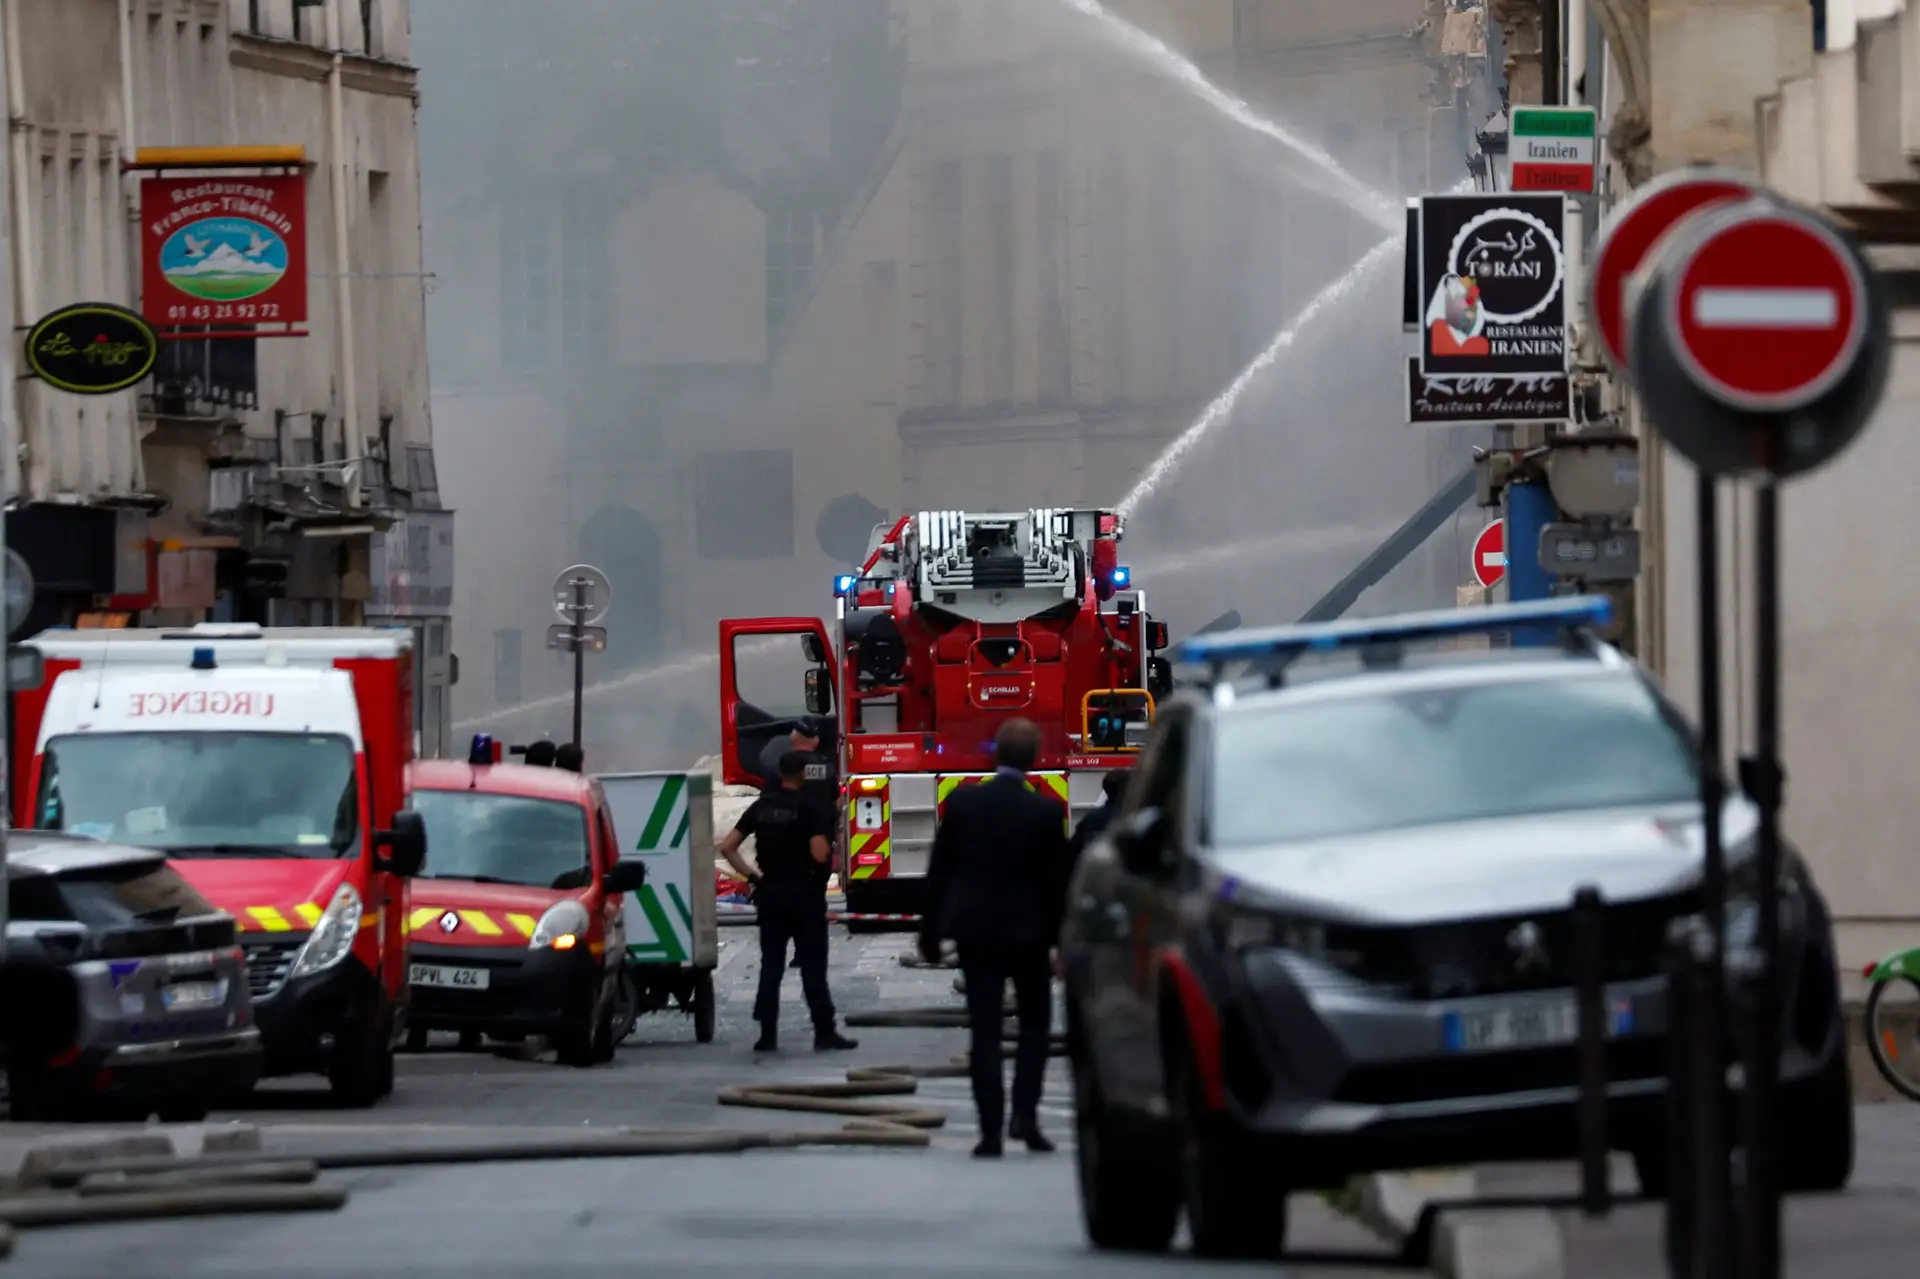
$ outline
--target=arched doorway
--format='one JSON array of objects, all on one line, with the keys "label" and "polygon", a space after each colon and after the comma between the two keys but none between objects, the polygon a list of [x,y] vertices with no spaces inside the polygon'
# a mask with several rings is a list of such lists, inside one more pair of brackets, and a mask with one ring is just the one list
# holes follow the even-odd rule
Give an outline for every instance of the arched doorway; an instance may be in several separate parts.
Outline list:
[{"label": "arched doorway", "polygon": [[579,535],[580,559],[605,571],[612,588],[612,605],[601,624],[608,630],[608,645],[602,665],[609,670],[629,668],[658,655],[660,637],[661,585],[660,541],[652,523],[640,512],[626,505],[603,506],[584,523]]}]

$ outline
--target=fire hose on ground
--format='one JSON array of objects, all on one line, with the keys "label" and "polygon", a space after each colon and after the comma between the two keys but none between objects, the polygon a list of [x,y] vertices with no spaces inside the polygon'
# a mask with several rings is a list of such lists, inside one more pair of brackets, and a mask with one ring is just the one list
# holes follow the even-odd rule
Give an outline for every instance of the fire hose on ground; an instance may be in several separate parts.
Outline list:
[{"label": "fire hose on ground", "polygon": [[[13,1230],[192,1216],[339,1210],[349,1201],[348,1190],[313,1184],[324,1171],[458,1164],[742,1153],[753,1150],[819,1147],[924,1148],[947,1119],[944,1111],[899,1100],[916,1094],[921,1079],[966,1078],[970,1066],[964,1053],[941,1065],[887,1065],[849,1068],[843,1082],[735,1085],[722,1089],[715,1100],[723,1106],[842,1117],[839,1129],[703,1129],[663,1130],[627,1129],[601,1136],[529,1141],[503,1140],[414,1147],[370,1148],[299,1155],[228,1152],[190,1156],[136,1156],[78,1159],[47,1170],[42,1191],[0,1198],[0,1258],[11,1252]],[[941,1029],[966,1027],[965,1011],[950,1006],[928,1006],[850,1015],[848,1027]],[[1011,1056],[1015,1031],[1003,1028],[1003,1056]],[[1065,1056],[1065,1042],[1056,1036],[1050,1041],[1049,1056]]]}]

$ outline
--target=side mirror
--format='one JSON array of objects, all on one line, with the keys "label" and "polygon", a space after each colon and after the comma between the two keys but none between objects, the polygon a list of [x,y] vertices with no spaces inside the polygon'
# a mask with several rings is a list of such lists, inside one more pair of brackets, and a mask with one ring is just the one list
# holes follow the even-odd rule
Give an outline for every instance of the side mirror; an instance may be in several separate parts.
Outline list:
[{"label": "side mirror", "polygon": [[1170,641],[1168,625],[1164,620],[1150,620],[1147,625],[1147,636],[1146,645],[1150,652],[1158,652],[1168,647]]},{"label": "side mirror", "polygon": [[809,713],[815,715],[830,715],[833,711],[833,690],[828,668],[823,665],[810,669],[805,675],[805,704]]},{"label": "side mirror", "polygon": [[1166,826],[1165,816],[1157,806],[1139,809],[1121,821],[1115,829],[1114,842],[1122,863],[1129,871],[1140,874],[1154,874],[1160,869]]},{"label": "side mirror", "polygon": [[621,894],[638,891],[646,882],[647,874],[645,863],[635,860],[618,860],[610,867],[603,878],[603,889],[610,894]]},{"label": "side mirror", "polygon": [[827,662],[827,656],[823,649],[818,635],[812,632],[806,632],[801,635],[803,652],[810,663],[821,664]]},{"label": "side mirror", "polygon": [[1171,662],[1162,657],[1155,656],[1148,659],[1147,688],[1157,702],[1163,700],[1171,694],[1173,685]]},{"label": "side mirror", "polygon": [[417,876],[425,867],[427,855],[427,835],[424,819],[411,809],[395,812],[391,829],[378,832],[375,838],[376,849],[384,854],[381,859],[383,869],[405,878]]}]

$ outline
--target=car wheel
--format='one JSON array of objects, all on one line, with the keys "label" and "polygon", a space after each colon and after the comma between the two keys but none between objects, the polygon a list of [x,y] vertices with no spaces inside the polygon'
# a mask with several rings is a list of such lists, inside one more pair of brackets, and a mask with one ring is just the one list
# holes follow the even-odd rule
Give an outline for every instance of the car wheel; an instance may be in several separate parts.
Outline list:
[{"label": "car wheel", "polygon": [[[1900,1011],[1911,1013],[1914,1006],[1909,997],[1920,991],[1920,981],[1903,977],[1876,982],[1868,992],[1862,1022],[1871,1059],[1886,1082],[1909,1100],[1920,1101],[1920,1035],[1916,1035],[1912,1020],[1897,1017]],[[1894,995],[1891,1009],[1888,1005],[1889,995]]]},{"label": "car wheel", "polygon": [[155,1112],[162,1123],[196,1123],[203,1122],[212,1108],[210,1102],[204,1098],[174,1098],[158,1105]]},{"label": "car wheel", "polygon": [[1073,1070],[1076,1135],[1076,1162],[1083,1222],[1089,1240],[1097,1250],[1164,1253],[1169,1247],[1178,1222],[1181,1197],[1179,1181],[1162,1151],[1128,1150],[1106,1111],[1095,1069],[1084,1053],[1077,1054]]},{"label": "car wheel", "polygon": [[1780,1174],[1783,1189],[1790,1192],[1829,1193],[1844,1190],[1851,1179],[1855,1155],[1855,1118],[1847,1047],[1843,1035],[1830,1051],[1828,1060],[1816,1077],[1786,1091],[1780,1111],[1781,1137]]},{"label": "car wheel", "polygon": [[1216,1259],[1269,1260],[1279,1257],[1284,1248],[1288,1223],[1286,1189],[1281,1180],[1249,1154],[1228,1118],[1210,1114],[1204,1106],[1198,1075],[1183,1062],[1172,1093],[1180,1142],[1178,1165],[1193,1251],[1197,1256]]},{"label": "car wheel", "polygon": [[459,1051],[470,1052],[479,1051],[482,1046],[482,1036],[479,1032],[469,1031],[460,1033],[458,1044]]},{"label": "car wheel", "polygon": [[596,1003],[590,990],[575,998],[573,1012],[566,1026],[551,1038],[560,1064],[578,1068],[587,1068],[595,1064],[595,1038],[600,1023]]},{"label": "car wheel", "polygon": [[696,1041],[703,1044],[713,1042],[717,1011],[713,972],[709,969],[701,969],[696,972],[692,1008]]},{"label": "car wheel", "polygon": [[426,1029],[416,1027],[407,1031],[405,1050],[410,1053],[422,1053],[428,1048],[429,1033]]},{"label": "car wheel", "polygon": [[639,997],[632,974],[623,967],[618,979],[615,1024],[615,1044],[623,1042],[632,1035],[636,1027],[639,1013]]},{"label": "car wheel", "polygon": [[377,1014],[366,1023],[342,1029],[336,1038],[333,1056],[328,1069],[329,1084],[335,1104],[345,1108],[365,1108],[374,1105],[383,1094],[383,1071],[390,1079],[392,1048],[384,1029],[386,1022],[384,1014]]}]

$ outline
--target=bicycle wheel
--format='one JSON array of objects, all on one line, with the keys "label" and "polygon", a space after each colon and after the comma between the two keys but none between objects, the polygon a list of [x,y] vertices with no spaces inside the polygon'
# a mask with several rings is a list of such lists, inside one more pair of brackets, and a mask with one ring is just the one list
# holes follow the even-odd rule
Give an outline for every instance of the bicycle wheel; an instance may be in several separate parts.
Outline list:
[{"label": "bicycle wheel", "polygon": [[1920,1101],[1920,983],[1909,977],[1894,977],[1876,983],[1871,987],[1864,1010],[1863,1025],[1870,1054],[1878,1070],[1891,1086],[1910,1100]]}]

